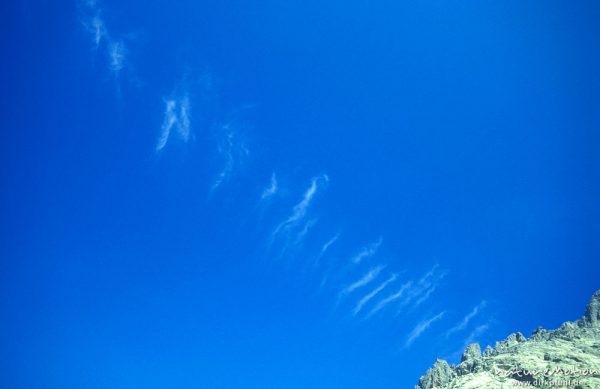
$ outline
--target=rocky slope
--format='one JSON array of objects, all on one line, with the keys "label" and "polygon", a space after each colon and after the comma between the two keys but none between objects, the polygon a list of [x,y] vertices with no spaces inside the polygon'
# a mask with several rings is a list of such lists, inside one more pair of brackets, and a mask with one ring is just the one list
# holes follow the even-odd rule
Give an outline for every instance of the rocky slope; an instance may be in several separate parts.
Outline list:
[{"label": "rocky slope", "polygon": [[420,379],[414,389],[493,389],[523,387],[552,388],[600,389],[600,289],[592,297],[583,316],[575,322],[566,322],[557,330],[536,329],[528,339],[520,333],[512,334],[505,340],[497,343],[493,349],[489,345],[482,354],[479,344],[470,344],[462,355],[461,361],[457,366],[449,365],[445,360],[438,360]]}]

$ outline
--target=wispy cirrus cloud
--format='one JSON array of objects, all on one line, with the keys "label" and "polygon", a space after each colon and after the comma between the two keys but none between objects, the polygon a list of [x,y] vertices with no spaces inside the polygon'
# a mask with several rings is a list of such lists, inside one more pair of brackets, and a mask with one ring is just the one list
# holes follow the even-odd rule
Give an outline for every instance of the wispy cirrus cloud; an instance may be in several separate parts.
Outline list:
[{"label": "wispy cirrus cloud", "polygon": [[359,300],[353,310],[353,315],[355,316],[361,311],[364,306],[386,288],[390,283],[394,282],[397,278],[397,274],[392,274],[390,277],[381,283],[374,289]]},{"label": "wispy cirrus cloud", "polygon": [[86,29],[92,36],[93,41],[94,45],[94,50],[97,50],[102,42],[107,36],[106,28],[104,22],[99,14],[93,16],[88,20],[84,20],[82,23]]},{"label": "wispy cirrus cloud", "polygon": [[440,270],[438,265],[435,265],[417,281],[410,280],[406,282],[396,291],[382,299],[377,303],[367,316],[368,319],[380,311],[384,308],[393,303],[399,304],[400,308],[396,312],[396,316],[400,314],[403,307],[411,303],[418,306],[428,299],[437,288],[441,279],[445,276],[446,272]]},{"label": "wispy cirrus cloud", "polygon": [[368,319],[380,311],[391,303],[395,302],[401,299],[409,288],[412,286],[413,282],[411,281],[407,281],[397,290],[383,299],[378,302],[375,306],[369,313],[367,316]]},{"label": "wispy cirrus cloud", "polygon": [[473,343],[478,342],[481,335],[488,331],[491,325],[491,321],[486,323],[476,326],[463,340],[458,348],[451,354],[446,357],[449,360],[455,360],[459,359],[464,351],[467,347],[469,345]]},{"label": "wispy cirrus cloud", "polygon": [[173,97],[172,98],[164,99],[165,106],[162,124],[160,134],[155,147],[155,151],[159,152],[163,150],[172,137],[174,132],[183,143],[188,143],[190,140],[192,135],[191,130],[190,107],[190,100],[187,94]]},{"label": "wispy cirrus cloud", "polygon": [[108,50],[109,56],[109,67],[113,74],[119,74],[125,65],[126,53],[126,49],[123,41],[116,41],[114,42],[110,42]]},{"label": "wispy cirrus cloud", "polygon": [[383,241],[381,236],[378,240],[360,249],[360,251],[352,258],[351,263],[357,264],[363,261],[363,260],[376,254]]},{"label": "wispy cirrus cloud", "polygon": [[102,50],[105,56],[108,69],[114,77],[118,80],[122,71],[125,67],[127,63],[127,49],[123,39],[123,35],[115,37],[110,33],[103,16],[103,11],[97,1],[80,1],[81,23],[85,29],[91,36],[94,51]]},{"label": "wispy cirrus cloud", "polygon": [[439,269],[439,265],[436,264],[412,286],[400,305],[404,306],[413,302],[416,307],[420,305],[428,299],[438,287],[440,281],[446,276],[447,272]]},{"label": "wispy cirrus cloud", "polygon": [[242,124],[234,120],[216,125],[217,152],[222,161],[222,165],[211,188],[211,192],[213,192],[230,179],[236,168],[242,165],[245,159],[250,153],[239,131]]},{"label": "wispy cirrus cloud", "polygon": [[270,198],[276,194],[277,194],[278,190],[279,190],[279,186],[276,174],[273,172],[271,176],[269,185],[264,189],[261,195],[261,200],[265,200]]},{"label": "wispy cirrus cloud", "polygon": [[314,266],[318,266],[321,260],[326,254],[329,250],[330,247],[337,242],[341,234],[341,233],[338,232],[332,237],[327,241],[325,242],[319,251],[319,252],[315,258],[314,262]]},{"label": "wispy cirrus cloud", "polygon": [[476,341],[478,337],[487,331],[490,327],[490,322],[483,324],[475,327],[469,334],[465,339],[463,342],[463,348],[464,348],[468,345]]},{"label": "wispy cirrus cloud", "polygon": [[437,288],[437,284],[434,284],[423,292],[420,297],[418,297],[415,301],[415,305],[417,306],[421,304],[428,299]]},{"label": "wispy cirrus cloud", "polygon": [[412,343],[424,333],[431,325],[437,321],[442,319],[445,314],[445,310],[436,315],[427,319],[425,319],[418,323],[408,335],[404,345],[405,348],[409,347]]},{"label": "wispy cirrus cloud", "polygon": [[346,287],[339,292],[338,299],[342,297],[351,293],[357,289],[367,285],[373,281],[385,267],[384,265],[380,265],[373,267],[365,274],[359,279]]},{"label": "wispy cirrus cloud", "polygon": [[454,333],[464,330],[475,316],[477,316],[480,311],[486,307],[487,301],[483,300],[476,306],[455,325],[448,330],[445,335],[448,337]]},{"label": "wispy cirrus cloud", "polygon": [[323,186],[328,183],[329,179],[327,175],[325,174],[312,178],[309,188],[305,191],[301,201],[294,206],[290,216],[279,224],[276,227],[271,235],[273,241],[276,237],[280,234],[296,226],[298,222],[304,218],[312,202],[314,197]]},{"label": "wispy cirrus cloud", "polygon": [[223,160],[223,164],[221,169],[217,176],[215,181],[212,186],[211,190],[214,191],[226,181],[228,180],[233,171],[235,161],[233,156],[234,142],[234,133],[230,130],[230,126],[225,125],[221,128],[224,132],[224,136],[219,140],[218,148],[218,152]]},{"label": "wispy cirrus cloud", "polygon": [[317,193],[328,183],[329,179],[327,175],[323,174],[312,178],[309,187],[304,193],[301,200],[293,207],[290,215],[276,226],[270,235],[267,244],[267,251],[271,251],[275,243],[279,248],[278,258],[282,256],[292,247],[300,245],[307,233],[317,222],[316,217],[306,221],[308,211]]},{"label": "wispy cirrus cloud", "polygon": [[305,222],[302,228],[303,229],[300,229],[296,235],[295,242],[294,240],[294,245],[299,245],[304,239],[310,230],[311,229],[315,226],[318,220],[316,217]]}]

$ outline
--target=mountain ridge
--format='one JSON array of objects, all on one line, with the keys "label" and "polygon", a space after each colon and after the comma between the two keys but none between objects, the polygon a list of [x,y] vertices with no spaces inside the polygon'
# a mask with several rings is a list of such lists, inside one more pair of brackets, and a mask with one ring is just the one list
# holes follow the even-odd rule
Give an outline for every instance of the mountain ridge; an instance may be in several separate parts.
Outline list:
[{"label": "mountain ridge", "polygon": [[566,321],[557,329],[549,331],[539,326],[528,339],[520,332],[510,334],[505,340],[497,342],[494,347],[488,346],[482,353],[479,343],[469,344],[463,353],[459,364],[454,366],[441,359],[437,359],[433,366],[419,379],[414,389],[501,389],[526,386],[539,388],[570,387],[577,389],[590,388],[600,388],[600,289],[592,295],[581,318],[573,322]]}]

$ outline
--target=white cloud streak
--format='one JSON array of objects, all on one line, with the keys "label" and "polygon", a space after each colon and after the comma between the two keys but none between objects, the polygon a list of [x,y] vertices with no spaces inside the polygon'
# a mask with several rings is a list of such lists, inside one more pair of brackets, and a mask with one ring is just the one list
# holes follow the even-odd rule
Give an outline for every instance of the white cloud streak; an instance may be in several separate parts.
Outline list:
[{"label": "white cloud streak", "polygon": [[265,200],[272,197],[273,196],[277,193],[279,189],[278,182],[275,172],[273,172],[270,179],[270,183],[268,187],[264,189],[261,195],[261,200]]},{"label": "white cloud streak", "polygon": [[352,263],[357,264],[361,262],[363,260],[376,254],[383,241],[381,237],[376,241],[362,248],[352,259]]},{"label": "white cloud streak", "polygon": [[353,315],[355,316],[361,311],[364,306],[384,289],[391,283],[397,279],[397,274],[392,274],[389,278],[381,283],[374,289],[358,301],[358,302],[353,310]]},{"label": "white cloud streak", "polygon": [[380,265],[372,268],[362,277],[360,279],[349,285],[339,292],[339,297],[342,297],[353,292],[353,291],[366,285],[373,281],[377,277],[381,271],[386,266]]},{"label": "white cloud streak", "polygon": [[249,155],[249,151],[245,144],[241,139],[238,129],[239,124],[234,121],[230,121],[217,127],[217,131],[218,153],[223,161],[222,167],[216,179],[211,188],[211,192],[214,191],[227,181],[229,181],[236,167],[241,166],[245,157]]},{"label": "white cloud streak", "polygon": [[412,302],[417,306],[421,304],[429,298],[437,288],[440,281],[445,277],[446,273],[445,271],[440,271],[438,265],[436,264],[424,275],[419,280],[414,287],[410,288],[405,298],[402,302],[402,307]]},{"label": "white cloud streak", "polygon": [[126,65],[127,51],[125,44],[121,38],[115,38],[111,36],[104,20],[101,15],[102,11],[96,1],[82,1],[82,9],[84,14],[82,18],[82,23],[84,27],[92,36],[93,48],[95,51],[103,48],[107,59],[107,66],[111,73],[118,79],[121,72]]},{"label": "white cloud streak", "polygon": [[281,258],[287,252],[290,247],[300,245],[305,236],[318,220],[315,218],[305,221],[309,209],[315,196],[318,192],[328,181],[327,175],[321,175],[312,178],[309,187],[304,193],[300,202],[293,206],[291,213],[288,217],[279,223],[270,234],[267,244],[267,251],[270,253],[276,243],[278,250],[277,258]]},{"label": "white cloud streak", "polygon": [[298,222],[304,218],[311,203],[318,190],[329,181],[328,175],[320,175],[312,179],[309,187],[305,192],[302,198],[302,200],[293,207],[291,215],[287,219],[283,221],[276,227],[271,235],[271,242],[281,233],[287,231],[296,226]]},{"label": "white cloud streak", "polygon": [[410,303],[414,303],[415,306],[418,306],[428,299],[437,288],[440,280],[445,276],[446,272],[438,270],[439,265],[436,265],[425,274],[416,282],[412,281],[408,281],[401,286],[397,291],[379,301],[366,317],[369,318],[377,313],[390,304],[399,302],[400,306],[395,315],[398,316],[402,310],[403,307]]},{"label": "white cloud streak", "polygon": [[103,39],[105,39],[107,34],[105,25],[102,19],[97,15],[92,17],[89,23],[84,23],[84,25],[93,36],[94,48],[96,50],[98,49]]},{"label": "white cloud streak", "polygon": [[301,243],[311,228],[317,223],[318,219],[314,218],[307,221],[304,225],[302,229],[296,234],[296,238],[294,242],[295,246]]},{"label": "white cloud streak", "polygon": [[436,290],[437,286],[438,285],[434,285],[432,286],[426,290],[424,292],[415,302],[415,305],[418,306],[428,299],[435,290]]},{"label": "white cloud streak", "polygon": [[[233,142],[234,136],[233,132],[228,131],[220,142],[218,148],[219,154],[223,157],[224,161],[223,166],[216,179],[212,187],[213,191],[226,181],[232,173],[234,165],[233,148],[234,143]],[[228,126],[223,128],[226,130],[229,130]]]},{"label": "white cloud streak", "polygon": [[406,338],[405,347],[408,347],[428,329],[432,324],[441,319],[442,319],[445,314],[445,310],[432,317],[422,321],[416,325]]},{"label": "white cloud streak", "polygon": [[490,325],[491,324],[487,323],[478,326],[474,328],[472,332],[468,335],[464,341],[464,344],[463,349],[467,346],[475,341],[478,337],[489,329]]},{"label": "white cloud streak", "polygon": [[190,103],[188,95],[184,95],[179,101],[179,119],[177,123],[177,130],[179,135],[182,140],[186,143],[190,140],[191,133],[190,118]]},{"label": "white cloud streak", "polygon": [[115,74],[119,74],[124,67],[125,63],[126,50],[123,41],[117,41],[115,42],[110,42],[109,47],[109,67],[111,71]]},{"label": "white cloud streak", "polygon": [[163,123],[161,127],[161,133],[158,140],[156,147],[157,152],[162,150],[166,145],[168,141],[172,127],[176,124],[177,118],[175,112],[176,102],[173,100],[166,100],[165,103],[165,109]]},{"label": "white cloud streak", "polygon": [[377,305],[371,310],[367,316],[368,319],[385,307],[385,306],[402,298],[404,294],[412,285],[412,281],[408,281],[401,286],[397,291],[386,297],[377,303]]},{"label": "white cloud streak", "polygon": [[314,261],[314,266],[317,266],[321,260],[325,255],[328,251],[331,246],[338,240],[341,234],[339,232],[335,235],[326,242],[324,243]]},{"label": "white cloud streak", "polygon": [[190,139],[191,135],[190,112],[190,104],[188,95],[184,95],[173,99],[165,99],[165,105],[164,116],[160,134],[155,149],[157,153],[163,150],[168,143],[174,129],[181,140],[186,144]]},{"label": "white cloud streak", "polygon": [[454,333],[464,330],[475,316],[483,309],[484,309],[487,303],[484,299],[476,306],[461,320],[457,324],[451,328],[446,332],[446,338]]}]

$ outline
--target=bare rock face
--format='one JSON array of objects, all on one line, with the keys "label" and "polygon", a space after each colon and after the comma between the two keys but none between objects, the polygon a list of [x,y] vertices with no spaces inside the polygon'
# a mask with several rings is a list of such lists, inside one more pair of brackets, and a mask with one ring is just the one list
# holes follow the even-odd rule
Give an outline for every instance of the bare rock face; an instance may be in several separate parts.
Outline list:
[{"label": "bare rock face", "polygon": [[577,338],[580,334],[580,330],[577,323],[570,322],[564,322],[560,328],[554,331],[550,335],[550,339],[561,339],[569,341]]},{"label": "bare rock face", "polygon": [[493,354],[493,349],[488,345],[484,351],[482,357],[484,358],[488,358],[492,356]]},{"label": "bare rock face", "polygon": [[600,290],[595,292],[587,306],[583,317],[579,320],[578,324],[583,327],[595,327],[600,326]]},{"label": "bare rock face", "polygon": [[518,332],[509,335],[504,341],[497,342],[492,352],[493,355],[495,355],[512,352],[519,344],[526,341],[526,339],[522,333]]},{"label": "bare rock face", "polygon": [[450,367],[446,361],[438,359],[430,369],[419,379],[419,384],[415,386],[415,389],[432,389],[446,386],[454,378],[455,374],[454,370]]},{"label": "bare rock face", "polygon": [[549,339],[550,337],[551,331],[549,331],[541,327],[537,327],[533,332],[530,338],[530,340],[537,341],[544,341]]},{"label": "bare rock face", "polygon": [[482,365],[481,360],[482,360],[481,349],[478,343],[474,343],[467,346],[461,357],[461,363],[456,367],[456,371],[458,375],[462,375],[470,373],[479,371],[482,369]]},{"label": "bare rock face", "polygon": [[504,340],[496,343],[494,348],[487,346],[482,355],[479,344],[470,344],[462,354],[461,361],[456,367],[439,358],[420,380],[414,389],[500,389],[513,388],[525,384],[535,387],[572,387],[576,389],[589,388],[600,388],[600,291],[596,291],[593,295],[580,319],[574,322],[566,322],[555,330],[548,330],[538,327],[528,339],[519,332],[511,334]]},{"label": "bare rock face", "polygon": [[474,343],[469,345],[468,346],[463,353],[461,359],[461,363],[472,360],[477,360],[481,358],[481,349],[479,344],[478,343]]}]

